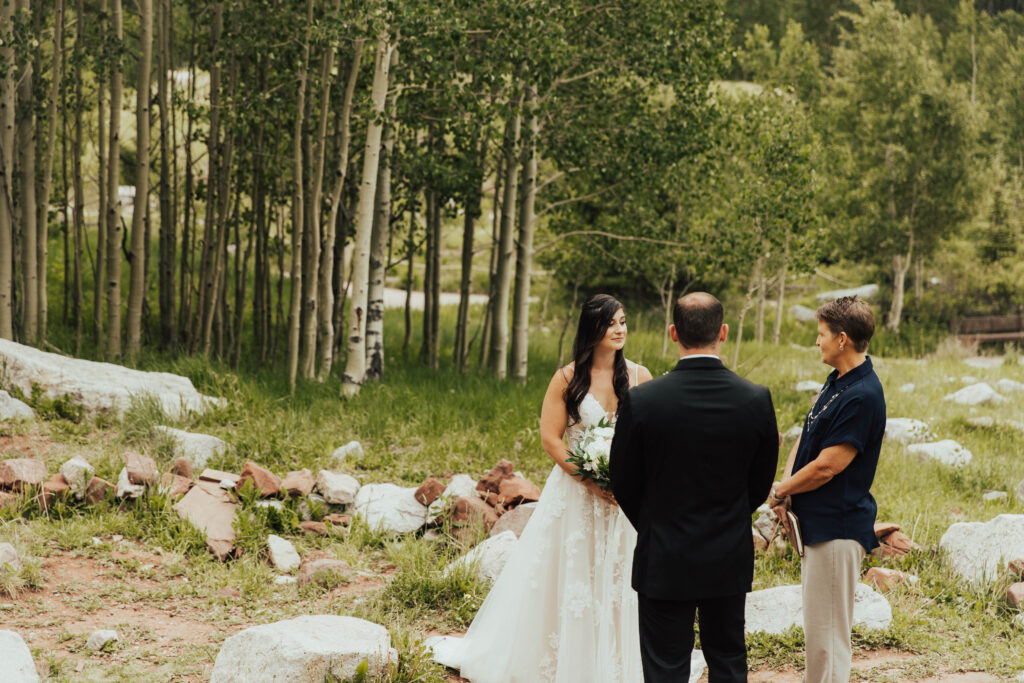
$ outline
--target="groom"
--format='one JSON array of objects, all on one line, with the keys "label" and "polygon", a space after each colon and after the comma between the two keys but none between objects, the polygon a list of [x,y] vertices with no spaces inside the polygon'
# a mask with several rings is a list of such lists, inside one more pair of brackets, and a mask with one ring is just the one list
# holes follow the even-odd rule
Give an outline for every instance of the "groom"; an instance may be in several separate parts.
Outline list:
[{"label": "groom", "polygon": [[751,590],[754,562],[750,514],[765,500],[776,473],[779,443],[775,414],[769,390],[741,378],[724,366],[717,354],[728,333],[721,302],[708,293],[691,293],[676,301],[670,335],[680,348],[680,360],[673,371],[633,389],[620,407],[610,457],[612,490],[621,508],[639,534],[633,560],[632,586],[638,592],[640,643],[645,682],[688,682],[694,638],[694,618],[699,619],[701,644],[708,666],[710,683],[747,681],[744,623],[745,594]]}]

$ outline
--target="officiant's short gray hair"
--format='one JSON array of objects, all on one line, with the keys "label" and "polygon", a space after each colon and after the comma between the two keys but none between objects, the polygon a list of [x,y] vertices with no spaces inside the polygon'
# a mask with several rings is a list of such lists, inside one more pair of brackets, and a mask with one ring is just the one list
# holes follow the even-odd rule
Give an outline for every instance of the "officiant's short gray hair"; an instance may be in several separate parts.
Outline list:
[{"label": "officiant's short gray hair", "polygon": [[820,307],[816,312],[816,316],[819,321],[825,322],[834,336],[844,331],[857,352],[863,353],[867,350],[869,342],[875,330],[875,323],[873,314],[869,305],[863,300],[855,296],[848,296],[839,298]]},{"label": "officiant's short gray hair", "polygon": [[720,301],[711,294],[704,292],[693,292],[677,299],[673,311],[673,321],[679,341],[684,348],[699,348],[711,346],[718,340],[724,319],[724,310]]}]

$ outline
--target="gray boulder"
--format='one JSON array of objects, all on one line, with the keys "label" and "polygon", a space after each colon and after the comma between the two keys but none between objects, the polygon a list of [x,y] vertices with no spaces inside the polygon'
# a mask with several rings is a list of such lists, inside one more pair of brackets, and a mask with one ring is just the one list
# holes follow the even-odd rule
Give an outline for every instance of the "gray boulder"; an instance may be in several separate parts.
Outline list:
[{"label": "gray boulder", "polygon": [[33,420],[35,416],[34,411],[25,403],[13,397],[6,391],[0,389],[0,421],[12,422]]},{"label": "gray boulder", "polygon": [[980,382],[981,383],[972,384],[944,397],[944,400],[951,400],[958,404],[974,406],[991,402],[994,403],[1002,403],[1006,401],[1005,397],[996,392],[988,383]]},{"label": "gray boulder", "polygon": [[370,527],[394,533],[407,533],[418,530],[428,521],[428,508],[415,499],[416,487],[404,488],[389,484],[370,484],[361,487],[355,497],[353,512],[363,517]]},{"label": "gray boulder", "polygon": [[338,448],[332,454],[332,460],[336,465],[350,459],[362,459],[364,452],[360,442],[353,440]]},{"label": "gray boulder", "polygon": [[119,641],[119,636],[116,630],[105,629],[92,632],[86,642],[86,648],[93,651],[100,651],[109,643]]},{"label": "gray boulder", "polygon": [[977,369],[994,369],[999,368],[1003,365],[1004,361],[1003,357],[977,356],[967,358],[962,362],[971,367]]},{"label": "gray boulder", "polygon": [[360,490],[360,484],[355,478],[347,474],[335,473],[322,469],[318,474],[316,482],[316,487],[319,492],[329,504],[336,504],[347,505],[355,502],[357,495]]},{"label": "gray boulder", "polygon": [[913,444],[907,447],[907,452],[918,456],[921,461],[934,460],[946,465],[956,467],[968,465],[974,457],[972,453],[955,441],[949,439],[931,443]]},{"label": "gray boulder", "polygon": [[868,284],[858,287],[834,290],[818,293],[816,296],[817,302],[823,304],[843,297],[852,296],[856,296],[862,299],[870,299],[876,296],[879,292],[879,286],[876,284]]},{"label": "gray boulder", "polygon": [[1010,378],[1002,378],[996,383],[996,387],[999,392],[1006,394],[1024,392],[1024,383],[1009,379]]},{"label": "gray boulder", "polygon": [[951,566],[958,575],[971,582],[993,581],[1007,562],[1024,557],[1024,515],[1014,514],[1001,514],[986,522],[960,522],[952,524],[940,539],[940,546],[946,553]]},{"label": "gray boulder", "polygon": [[885,429],[885,438],[900,444],[909,444],[927,441],[933,437],[927,424],[922,421],[911,418],[887,418]]},{"label": "gray boulder", "polygon": [[458,567],[475,567],[478,576],[493,582],[497,579],[514,549],[518,538],[513,531],[507,530],[495,536],[490,537],[476,546],[465,555],[452,562],[445,570],[446,575]]},{"label": "gray boulder", "polygon": [[[798,585],[789,585],[754,591],[746,595],[746,633],[764,632],[770,634],[779,634],[793,626],[803,626],[802,601],[802,587]],[[859,583],[855,587],[854,608],[854,624],[872,630],[888,628],[892,621],[892,608],[884,596],[865,584]]]},{"label": "gray boulder", "polygon": [[8,630],[0,630],[0,660],[3,664],[3,680],[13,683],[36,683],[40,680],[30,651],[27,645],[18,633]]},{"label": "gray boulder", "polygon": [[521,537],[522,533],[530,519],[538,503],[525,503],[515,507],[503,514],[490,530],[490,536],[496,536],[506,531],[510,531],[515,534],[517,538]]},{"label": "gray boulder", "polygon": [[200,470],[206,468],[210,460],[225,453],[228,448],[228,444],[220,438],[206,434],[192,433],[166,426],[157,426],[153,429],[169,436],[176,442],[175,455],[187,458],[195,469]]},{"label": "gray boulder", "polygon": [[23,566],[21,559],[13,545],[9,543],[0,543],[0,568],[2,568],[6,565],[10,565],[13,569],[18,570]]},{"label": "gray boulder", "polygon": [[27,395],[32,391],[32,385],[37,383],[47,398],[57,398],[66,395],[89,412],[110,411],[120,415],[130,406],[134,396],[152,396],[159,402],[165,414],[177,420],[191,412],[202,413],[214,406],[225,405],[225,400],[201,395],[188,378],[168,373],[139,371],[114,364],[84,360],[47,352],[0,338],[0,362],[6,366],[7,381],[16,386]]},{"label": "gray boulder", "polygon": [[78,499],[82,499],[86,492],[88,485],[94,474],[94,469],[91,464],[82,458],[77,456],[70,459],[63,464],[60,469],[60,473],[64,478],[71,490]]},{"label": "gray boulder", "polygon": [[270,534],[267,540],[269,552],[272,562],[277,570],[281,572],[289,572],[299,567],[301,563],[300,556],[291,542],[274,534]]},{"label": "gray boulder", "polygon": [[357,669],[363,661],[367,661],[369,676],[381,676],[390,662],[397,662],[397,653],[391,646],[389,633],[384,627],[358,618],[332,615],[312,615],[248,628],[226,640],[216,658],[210,683],[282,683],[290,681],[322,681],[326,679],[341,680],[355,677]]},{"label": "gray boulder", "polygon": [[800,305],[794,305],[789,308],[789,315],[798,322],[805,323],[816,321],[816,310]]}]

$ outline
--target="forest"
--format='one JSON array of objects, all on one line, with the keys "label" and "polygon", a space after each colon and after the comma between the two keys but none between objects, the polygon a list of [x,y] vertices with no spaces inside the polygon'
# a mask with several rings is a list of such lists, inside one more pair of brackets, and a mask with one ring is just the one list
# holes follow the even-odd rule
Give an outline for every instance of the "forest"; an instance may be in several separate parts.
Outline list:
[{"label": "forest", "polygon": [[[636,0],[349,1],[15,0],[0,7],[0,185],[0,337],[66,353],[133,364],[143,352],[198,355],[236,366],[273,367],[291,385],[340,375],[342,397],[384,374],[384,288],[405,289],[404,334],[400,348],[432,368],[481,366],[498,378],[526,379],[531,329],[560,318],[590,292],[609,290],[658,319],[679,293],[702,287],[732,298],[740,333],[779,342],[787,295],[808,282],[876,283],[887,334],[946,328],[956,315],[1018,312],[1024,299],[1024,9],[1019,2]],[[441,328],[441,292],[457,292],[459,305],[450,329]],[[412,292],[423,292],[423,317],[411,311]],[[471,294],[486,295],[486,305],[471,305]]]}]

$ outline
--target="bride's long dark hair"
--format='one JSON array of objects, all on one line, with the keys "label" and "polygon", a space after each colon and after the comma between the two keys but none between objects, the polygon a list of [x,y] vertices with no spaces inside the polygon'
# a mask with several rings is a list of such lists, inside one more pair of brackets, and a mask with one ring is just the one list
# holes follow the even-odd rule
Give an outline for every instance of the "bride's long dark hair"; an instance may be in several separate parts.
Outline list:
[{"label": "bride's long dark hair", "polygon": [[[590,389],[594,350],[605,336],[614,319],[615,314],[625,307],[612,296],[605,294],[597,294],[586,301],[582,307],[576,335],[572,349],[574,364],[574,374],[563,394],[570,424],[578,423],[581,419],[579,407]],[[629,389],[628,373],[623,351],[620,349],[615,352],[613,370],[613,387],[620,406]]]}]

